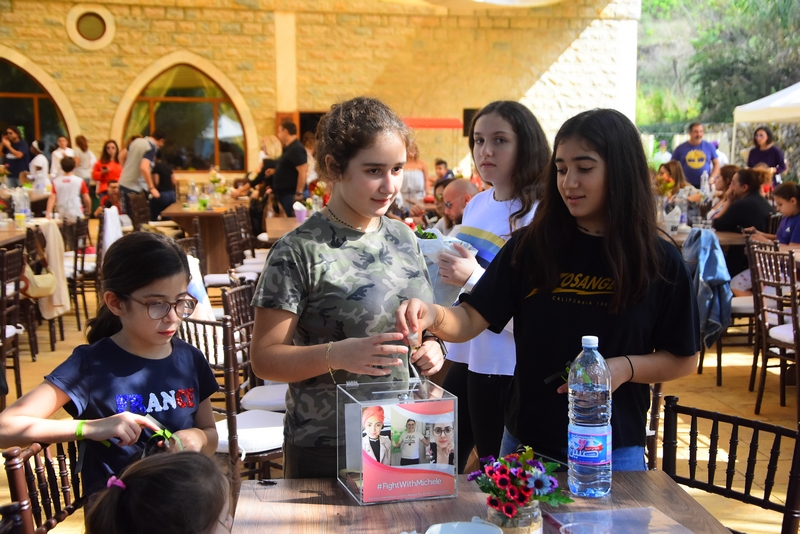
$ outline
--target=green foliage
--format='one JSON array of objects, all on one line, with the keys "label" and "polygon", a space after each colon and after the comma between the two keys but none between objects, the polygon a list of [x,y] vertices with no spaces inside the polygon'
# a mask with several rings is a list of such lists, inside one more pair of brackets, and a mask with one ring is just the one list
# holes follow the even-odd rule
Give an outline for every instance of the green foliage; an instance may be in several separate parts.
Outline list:
[{"label": "green foliage", "polygon": [[687,99],[684,103],[667,88],[652,88],[647,92],[640,86],[637,87],[636,112],[637,124],[642,125],[669,123],[682,123],[694,119],[700,111],[700,103],[694,99]]},{"label": "green foliage", "polygon": [[723,122],[731,121],[734,107],[768,95],[800,81],[800,3],[795,0],[726,0],[720,7],[721,18],[702,27],[698,38],[694,43],[695,53],[691,60],[690,73],[699,90],[699,98],[704,120]]},{"label": "green foliage", "polygon": [[642,0],[642,10],[643,14],[648,15],[653,18],[670,20],[675,12],[680,12],[683,5],[683,0]]}]

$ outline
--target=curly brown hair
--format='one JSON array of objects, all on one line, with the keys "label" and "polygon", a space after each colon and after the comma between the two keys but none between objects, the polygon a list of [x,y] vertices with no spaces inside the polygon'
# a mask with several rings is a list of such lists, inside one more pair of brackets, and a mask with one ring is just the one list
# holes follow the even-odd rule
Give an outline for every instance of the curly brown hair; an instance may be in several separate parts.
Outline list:
[{"label": "curly brown hair", "polygon": [[405,145],[409,158],[417,154],[417,149],[410,130],[405,124],[385,103],[373,98],[361,96],[341,103],[334,104],[328,112],[321,118],[316,131],[316,146],[315,159],[317,163],[317,172],[321,178],[332,181],[338,178],[342,175],[351,159],[361,150],[371,147],[379,135],[390,133],[398,135]]}]

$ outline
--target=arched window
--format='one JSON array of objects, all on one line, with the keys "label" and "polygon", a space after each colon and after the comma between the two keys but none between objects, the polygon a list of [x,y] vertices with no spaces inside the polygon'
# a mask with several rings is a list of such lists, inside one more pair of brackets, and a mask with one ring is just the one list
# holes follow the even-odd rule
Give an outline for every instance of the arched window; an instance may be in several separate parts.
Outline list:
[{"label": "arched window", "polygon": [[208,170],[213,164],[221,170],[243,170],[246,162],[244,133],[239,116],[229,98],[215,82],[190,65],[177,65],[157,76],[141,93],[131,109],[126,125],[124,140],[126,144],[132,135],[148,135],[156,129],[163,130],[166,138],[162,152],[163,158],[177,170]]},{"label": "arched window", "polygon": [[25,140],[29,143],[36,139],[42,140],[48,152],[56,147],[57,136],[64,135],[69,137],[65,122],[54,101],[45,89],[32,77],[28,73],[6,60],[0,58],[0,131],[5,131],[8,126],[19,126]]}]

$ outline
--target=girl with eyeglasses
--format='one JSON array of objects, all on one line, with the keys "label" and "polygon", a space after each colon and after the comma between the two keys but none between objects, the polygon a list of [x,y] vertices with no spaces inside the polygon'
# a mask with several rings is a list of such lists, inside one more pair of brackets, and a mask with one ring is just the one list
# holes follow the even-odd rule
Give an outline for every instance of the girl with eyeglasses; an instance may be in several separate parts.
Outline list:
[{"label": "girl with eyeglasses", "polygon": [[455,447],[453,441],[454,428],[453,421],[446,422],[438,422],[434,423],[431,431],[432,437],[430,444],[431,458],[430,463],[454,465],[454,451]]},{"label": "girl with eyeglasses", "polygon": [[[87,338],[90,344],[77,347],[68,359],[45,377],[45,381],[0,414],[0,448],[37,442],[53,443],[78,439],[84,443],[82,477],[86,493],[102,489],[111,475],[118,476],[127,465],[139,457],[158,426],[145,417],[149,414],[179,438],[160,444],[168,451],[187,450],[213,454],[218,442],[210,399],[219,387],[203,354],[193,347],[174,337],[181,321],[194,311],[196,302],[187,292],[190,274],[186,253],[172,240],[154,233],[136,232],[120,238],[108,250],[102,266],[103,302],[95,317],[87,324]],[[73,419],[49,419],[62,406]]]}]

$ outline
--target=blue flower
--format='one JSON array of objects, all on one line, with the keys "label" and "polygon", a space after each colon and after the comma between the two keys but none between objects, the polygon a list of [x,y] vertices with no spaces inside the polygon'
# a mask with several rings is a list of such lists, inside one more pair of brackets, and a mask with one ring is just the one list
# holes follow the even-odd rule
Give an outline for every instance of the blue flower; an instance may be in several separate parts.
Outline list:
[{"label": "blue flower", "polygon": [[555,489],[553,486],[554,478],[546,475],[542,472],[538,471],[534,471],[531,475],[527,482],[528,487],[532,489],[536,496],[542,496],[550,493]]}]

